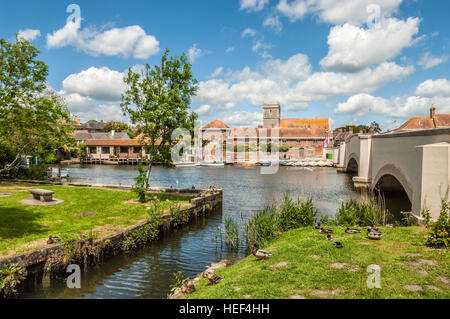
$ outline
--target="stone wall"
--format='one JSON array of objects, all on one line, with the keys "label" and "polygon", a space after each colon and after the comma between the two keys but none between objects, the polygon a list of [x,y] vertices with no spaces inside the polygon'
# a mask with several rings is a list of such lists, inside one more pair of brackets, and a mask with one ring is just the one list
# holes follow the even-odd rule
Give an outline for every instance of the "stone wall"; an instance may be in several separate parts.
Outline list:
[{"label": "stone wall", "polygon": [[[45,275],[55,276],[59,275],[66,274],[66,265],[66,244],[58,244],[25,253],[16,256],[0,259],[0,269],[2,269],[7,265],[13,265],[25,269],[27,278],[25,281],[35,280]],[[87,252],[84,268],[100,264],[112,257],[122,252],[122,244],[128,232],[139,229],[146,226],[149,222],[145,221],[134,225],[96,240],[87,240],[84,242],[79,242],[79,249]],[[183,208],[189,212],[189,221],[199,215],[207,215],[213,212],[218,208],[222,206],[222,190],[218,189],[179,189],[158,187],[160,188],[149,188],[150,192],[170,193],[188,195],[192,196],[190,200],[189,207]],[[102,187],[112,189],[130,190],[131,186],[70,183],[54,183],[44,182],[47,184],[65,185],[89,187]],[[163,221],[160,227],[160,232],[169,232],[173,230],[173,220],[169,214],[163,214],[161,217]],[[37,181],[20,181],[16,180],[16,182],[36,184],[44,184],[43,182]]]}]

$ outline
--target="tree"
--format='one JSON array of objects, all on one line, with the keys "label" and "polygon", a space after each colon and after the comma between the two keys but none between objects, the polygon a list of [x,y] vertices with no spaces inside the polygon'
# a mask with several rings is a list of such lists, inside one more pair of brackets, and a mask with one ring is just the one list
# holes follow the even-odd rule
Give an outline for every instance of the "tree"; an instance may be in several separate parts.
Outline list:
[{"label": "tree", "polygon": [[8,153],[0,158],[0,173],[6,173],[20,166],[22,155],[31,155],[45,157],[51,152],[55,152],[65,146],[70,145],[73,141],[68,135],[71,129],[68,124],[70,120],[68,111],[62,99],[53,91],[46,86],[46,77],[48,73],[48,68],[45,63],[36,59],[39,53],[38,49],[31,45],[29,41],[16,36],[16,42],[10,43],[0,38],[0,148]]},{"label": "tree", "polygon": [[113,130],[116,132],[126,132],[130,129],[129,128],[128,124],[122,122],[116,121],[107,121],[103,129],[103,132],[110,132]]},{"label": "tree", "polygon": [[370,128],[374,130],[374,132],[379,133],[383,132],[382,131],[379,125],[376,121],[372,121],[369,125],[369,129]]},{"label": "tree", "polygon": [[171,149],[178,141],[172,140],[172,132],[178,128],[185,128],[192,132],[197,115],[193,112],[189,112],[191,99],[196,93],[198,89],[197,82],[191,70],[191,65],[184,53],[180,56],[168,56],[170,50],[166,49],[161,59],[161,64],[151,67],[148,63],[143,72],[135,72],[130,68],[124,80],[128,88],[123,95],[121,105],[123,112],[129,116],[131,121],[137,128],[138,137],[148,157],[148,165],[145,169],[145,188],[147,189],[153,162],[157,162],[166,167],[173,167],[171,156]]}]

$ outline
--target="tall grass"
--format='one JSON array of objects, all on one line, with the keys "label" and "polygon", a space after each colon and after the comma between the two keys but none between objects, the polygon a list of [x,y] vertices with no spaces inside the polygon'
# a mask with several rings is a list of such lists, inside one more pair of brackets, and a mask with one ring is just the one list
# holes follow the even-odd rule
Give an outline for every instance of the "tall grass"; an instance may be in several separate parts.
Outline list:
[{"label": "tall grass", "polygon": [[248,220],[246,222],[244,226],[244,230],[246,238],[246,242],[248,247],[252,247],[256,242],[263,246],[273,239],[277,236],[280,230],[279,225],[279,217],[276,208],[273,206],[267,206],[260,211],[259,211]]},{"label": "tall grass", "polygon": [[231,245],[232,247],[236,249],[239,245],[239,227],[236,221],[231,218],[232,217],[229,217],[225,218],[225,242],[227,245]]},{"label": "tall grass", "polygon": [[357,200],[353,199],[342,203],[336,216],[336,224],[350,226],[354,225],[363,226],[368,226],[385,225],[390,212],[385,207],[384,199],[382,196],[376,197],[372,193],[367,193],[362,195],[361,199]]},{"label": "tall grass", "polygon": [[290,198],[288,194],[284,194],[283,201],[279,215],[279,221],[281,230],[286,231],[290,229],[297,228],[304,226],[309,226],[313,225],[317,212],[314,207],[311,198],[305,201],[298,199],[296,203]]}]

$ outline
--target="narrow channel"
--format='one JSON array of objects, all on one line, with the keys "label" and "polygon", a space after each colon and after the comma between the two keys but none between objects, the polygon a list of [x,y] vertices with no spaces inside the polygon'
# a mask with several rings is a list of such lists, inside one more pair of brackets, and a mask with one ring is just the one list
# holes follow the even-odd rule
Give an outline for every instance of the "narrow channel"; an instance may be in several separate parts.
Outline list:
[{"label": "narrow channel", "polygon": [[[68,289],[64,282],[49,282],[34,290],[28,291],[21,297],[28,298],[166,298],[170,288],[170,280],[173,272],[182,271],[184,277],[192,277],[204,270],[207,265],[225,258],[236,261],[246,256],[246,251],[243,243],[237,252],[217,242],[218,229],[223,227],[225,217],[233,217],[238,222],[275,200],[280,200],[284,193],[289,192],[292,197],[313,198],[315,206],[321,215],[334,216],[342,201],[358,195],[353,190],[351,176],[337,173],[334,168],[316,168],[312,171],[299,168],[280,167],[278,173],[273,175],[261,175],[259,167],[247,168],[226,166],[224,167],[187,167],[172,169],[157,167],[153,170],[150,180],[151,186],[207,188],[213,186],[223,189],[223,208],[205,218],[199,218],[175,233],[169,234],[149,247],[132,254],[125,254],[109,260],[104,264],[83,274],[81,289]],[[136,166],[70,165],[70,175],[75,181],[94,183],[132,185],[136,174]]]}]

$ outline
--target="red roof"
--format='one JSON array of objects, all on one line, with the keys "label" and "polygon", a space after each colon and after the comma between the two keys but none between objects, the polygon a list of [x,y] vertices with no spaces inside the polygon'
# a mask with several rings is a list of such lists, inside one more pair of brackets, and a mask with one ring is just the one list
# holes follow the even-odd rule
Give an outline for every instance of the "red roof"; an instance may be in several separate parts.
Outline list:
[{"label": "red roof", "polygon": [[450,114],[436,114],[434,123],[431,117],[427,116],[413,117],[406,122],[399,128],[396,130],[409,130],[428,129],[439,128],[450,127]]},{"label": "red roof", "polygon": [[213,128],[220,129],[225,129],[229,128],[228,126],[221,121],[216,119],[205,126],[204,125],[203,129]]}]

